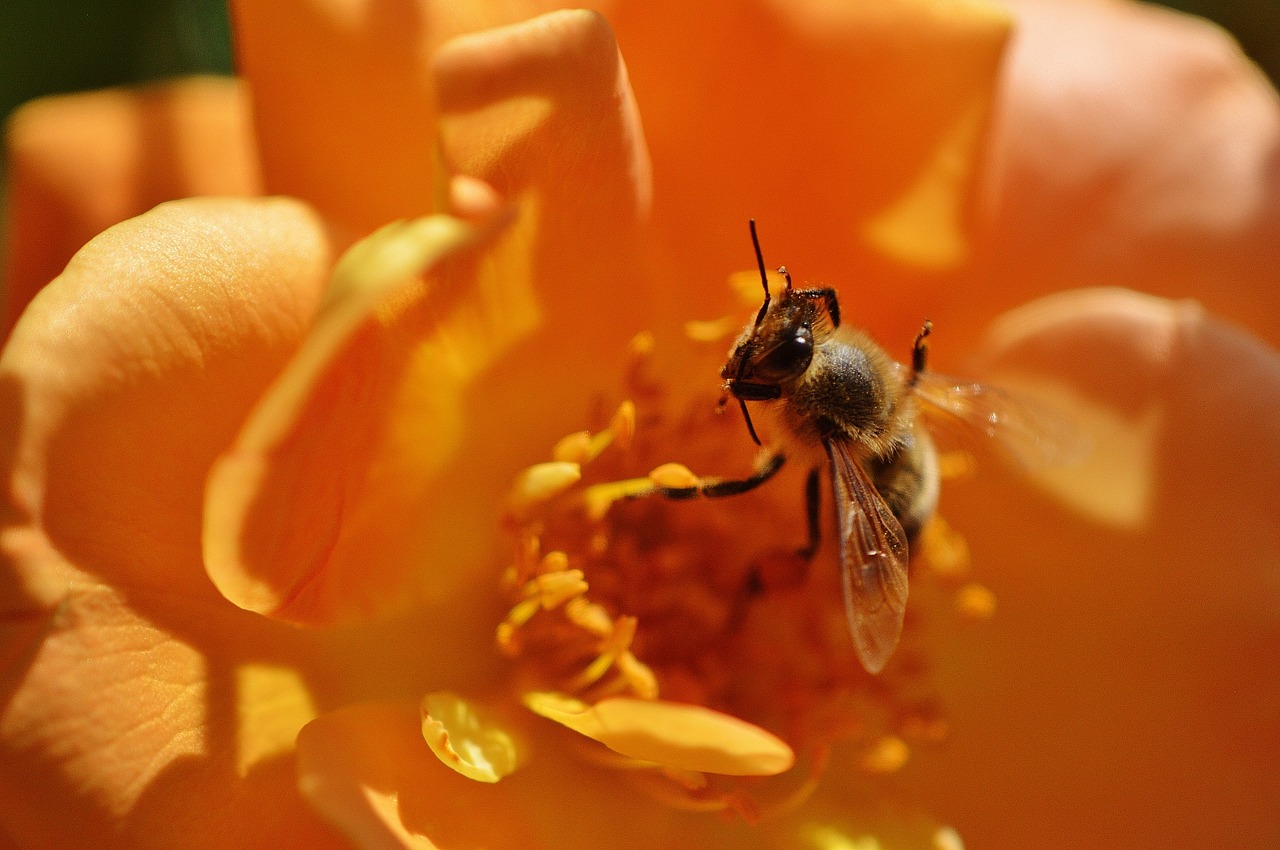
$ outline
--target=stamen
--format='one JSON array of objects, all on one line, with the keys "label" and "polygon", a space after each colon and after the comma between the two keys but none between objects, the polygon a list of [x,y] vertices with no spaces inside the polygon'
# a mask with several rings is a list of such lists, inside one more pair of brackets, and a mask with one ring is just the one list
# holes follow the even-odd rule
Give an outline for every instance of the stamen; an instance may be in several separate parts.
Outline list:
[{"label": "stamen", "polygon": [[688,488],[695,487],[700,483],[700,479],[687,467],[677,463],[666,463],[656,468],[650,472],[648,477],[651,482],[659,487],[674,488]]},{"label": "stamen", "polygon": [[599,457],[601,453],[611,445],[617,444],[619,449],[625,451],[634,435],[636,414],[635,405],[630,401],[624,401],[619,407],[608,427],[593,435],[588,431],[578,431],[563,438],[553,447],[552,455],[555,461],[585,465]]},{"label": "stamen", "polygon": [[876,774],[886,774],[896,772],[904,766],[910,756],[910,750],[905,741],[895,736],[884,736],[875,742],[859,759],[859,765],[866,772]]},{"label": "stamen", "polygon": [[921,563],[940,579],[953,582],[960,582],[969,573],[971,564],[967,541],[959,534],[940,516],[935,516],[924,528],[921,533],[919,550]]},{"label": "stamen", "polygon": [[957,592],[953,603],[957,614],[963,621],[970,623],[978,623],[988,620],[994,615],[996,607],[996,598],[994,593],[980,584],[971,583],[962,587]]},{"label": "stamen", "polygon": [[556,496],[568,490],[581,479],[581,468],[578,463],[560,462],[548,462],[533,465],[522,472],[518,477],[508,497],[508,511],[516,517],[522,517]]},{"label": "stamen", "polygon": [[695,342],[704,343],[716,343],[724,341],[737,333],[741,330],[741,318],[734,316],[725,316],[717,319],[701,321],[690,321],[686,323],[684,328],[686,337]]},{"label": "stamen", "polygon": [[517,664],[516,685],[530,709],[577,731],[585,758],[625,773],[635,787],[676,809],[727,813],[752,821],[796,810],[818,788],[833,750],[845,764],[879,776],[901,769],[914,746],[934,743],[946,734],[946,722],[922,681],[928,666],[925,622],[942,599],[949,622],[980,619],[994,611],[994,596],[969,580],[967,543],[940,519],[927,524],[914,551],[916,580],[942,582],[948,593],[915,596],[894,673],[874,680],[861,668],[850,638],[834,566],[834,546],[825,540],[812,563],[794,554],[805,529],[804,499],[773,484],[731,499],[669,500],[657,491],[697,488],[718,479],[699,477],[695,468],[727,475],[751,462],[740,447],[739,423],[714,414],[714,384],[684,412],[667,408],[687,393],[673,392],[653,372],[654,337],[641,333],[630,342],[624,399],[602,429],[572,433],[555,444],[553,461],[526,469],[514,486],[508,525],[516,551],[502,578],[511,606],[496,632],[500,649]]},{"label": "stamen", "polygon": [[654,483],[647,477],[593,485],[583,490],[582,497],[587,516],[591,521],[601,521],[615,502],[649,494],[654,491]]}]

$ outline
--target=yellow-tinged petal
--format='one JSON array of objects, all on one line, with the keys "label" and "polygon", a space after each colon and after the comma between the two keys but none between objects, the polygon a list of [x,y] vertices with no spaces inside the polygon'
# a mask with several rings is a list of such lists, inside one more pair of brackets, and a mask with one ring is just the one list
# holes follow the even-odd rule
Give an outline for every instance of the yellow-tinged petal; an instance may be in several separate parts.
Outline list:
[{"label": "yellow-tinged petal", "polygon": [[498,716],[484,707],[450,692],[437,692],[424,696],[421,706],[423,738],[442,763],[466,777],[480,782],[493,783],[515,771],[529,758],[529,747],[512,725],[502,723]]},{"label": "yellow-tinged petal", "polygon": [[[482,325],[464,310],[447,317],[459,298],[458,263],[445,264],[494,234],[507,220],[503,213],[477,224],[440,216],[390,225],[355,246],[337,266],[308,337],[212,471],[207,491],[204,542],[208,572],[223,594],[240,606],[291,621],[329,622],[404,605],[421,587],[423,559],[413,551],[421,542],[423,500],[447,497],[430,491],[431,478],[453,455],[461,426],[458,398],[472,376],[526,327],[529,319],[510,302],[502,323]],[[498,269],[463,265],[462,274],[473,284],[472,297],[485,293]],[[500,285],[518,290],[524,284],[519,270],[508,264]],[[415,276],[427,271],[431,283],[424,286]],[[428,295],[444,320],[426,305]]]},{"label": "yellow-tinged petal", "polygon": [[597,741],[626,756],[694,771],[740,776],[768,776],[785,772],[794,764],[794,754],[787,744],[769,732],[745,721],[701,706],[621,697],[604,699],[592,705],[553,692],[528,692],[523,697],[525,705],[538,714]]},{"label": "yellow-tinged petal", "polygon": [[542,11],[547,3],[522,0],[501,3],[440,3],[423,0],[389,3],[376,0],[238,0],[231,4],[238,70],[246,78],[253,97],[256,129],[267,191],[304,199],[352,234],[365,234],[388,221],[446,211],[438,202],[446,183],[435,160],[437,99],[429,67],[440,42],[458,34],[521,20]]},{"label": "yellow-tinged petal", "polygon": [[314,807],[360,848],[449,848],[480,847],[507,850],[543,847],[509,783],[477,783],[444,766],[423,740],[418,706],[410,704],[378,704],[362,703],[316,718],[299,735],[299,788]]},{"label": "yellow-tinged petal", "polygon": [[253,768],[272,758],[292,753],[298,731],[318,714],[312,696],[297,668],[286,665],[250,662],[240,665],[235,672],[235,689],[237,713],[237,772],[242,776],[248,775]]}]

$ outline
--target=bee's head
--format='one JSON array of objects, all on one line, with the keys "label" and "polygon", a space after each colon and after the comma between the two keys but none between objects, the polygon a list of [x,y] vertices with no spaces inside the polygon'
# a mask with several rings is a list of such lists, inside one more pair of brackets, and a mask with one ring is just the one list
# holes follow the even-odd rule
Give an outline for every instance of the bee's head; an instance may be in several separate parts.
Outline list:
[{"label": "bee's head", "polygon": [[[838,311],[833,290],[795,290],[785,266],[778,269],[785,282],[785,288],[775,301],[771,295],[766,270],[754,220],[750,220],[750,230],[764,293],[763,301],[754,322],[743,332],[721,372],[726,392],[738,400],[752,437],[759,444],[745,402],[750,401],[771,401],[781,397],[785,385],[801,377],[809,367],[813,357],[815,324],[828,320],[833,327],[838,324]],[[826,314],[821,314],[819,302],[826,305]]]}]

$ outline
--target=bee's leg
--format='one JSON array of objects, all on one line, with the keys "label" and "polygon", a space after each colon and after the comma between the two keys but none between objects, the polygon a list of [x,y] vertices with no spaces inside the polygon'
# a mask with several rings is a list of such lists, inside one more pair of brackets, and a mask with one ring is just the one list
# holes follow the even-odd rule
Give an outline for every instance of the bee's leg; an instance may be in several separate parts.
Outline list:
[{"label": "bee's leg", "polygon": [[811,470],[806,480],[805,491],[806,510],[808,530],[808,543],[799,550],[799,555],[807,561],[812,560],[819,547],[821,538],[820,509],[820,480],[819,469]]},{"label": "bee's leg", "polygon": [[912,352],[911,374],[906,384],[910,387],[915,385],[918,375],[926,370],[928,355],[928,345],[927,340],[932,331],[932,324],[930,320],[925,320],[913,343]]},{"label": "bee's leg", "polygon": [[699,497],[716,498],[728,497],[744,493],[756,488],[770,479],[781,469],[786,459],[784,454],[774,454],[755,472],[745,479],[713,480],[687,487],[656,487],[656,493],[667,498],[679,500]]},{"label": "bee's leg", "polygon": [[806,479],[805,496],[808,537],[807,543],[792,553],[774,553],[750,565],[743,589],[743,599],[735,604],[742,605],[771,588],[785,588],[796,587],[804,581],[821,541],[820,509],[821,505],[821,477],[819,468],[813,468]]}]

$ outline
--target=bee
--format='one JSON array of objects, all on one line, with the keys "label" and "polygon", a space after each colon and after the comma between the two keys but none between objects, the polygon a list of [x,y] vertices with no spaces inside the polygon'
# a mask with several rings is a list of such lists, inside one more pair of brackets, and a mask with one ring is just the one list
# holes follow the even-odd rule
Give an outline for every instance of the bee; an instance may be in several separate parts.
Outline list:
[{"label": "bee", "polygon": [[819,549],[821,472],[831,482],[844,608],[855,649],[866,671],[880,673],[900,640],[908,596],[908,563],[911,544],[936,511],[939,493],[939,458],[923,416],[948,418],[993,439],[1024,464],[1056,453],[1067,438],[1050,439],[1061,428],[1048,415],[1010,393],[990,385],[945,377],[927,370],[928,341],[933,325],[926,320],[913,342],[909,365],[896,362],[863,331],[842,324],[838,293],[832,288],[796,289],[785,266],[778,269],[786,285],[776,297],[772,295],[754,220],[749,226],[765,296],[757,314],[736,341],[721,373],[725,395],[738,401],[751,439],[761,444],[748,404],[770,421],[768,452],[752,476],[739,480],[707,480],[695,486],[664,488],[668,498],[733,496],[753,489],[773,477],[788,460],[805,465],[809,541],[800,554],[810,560]]}]

